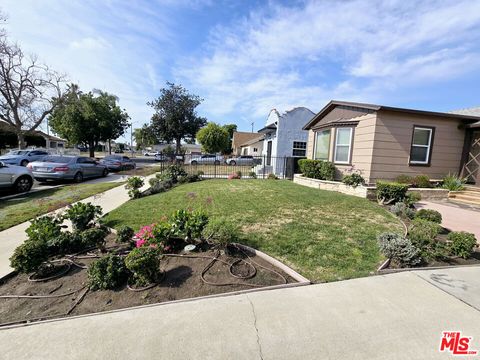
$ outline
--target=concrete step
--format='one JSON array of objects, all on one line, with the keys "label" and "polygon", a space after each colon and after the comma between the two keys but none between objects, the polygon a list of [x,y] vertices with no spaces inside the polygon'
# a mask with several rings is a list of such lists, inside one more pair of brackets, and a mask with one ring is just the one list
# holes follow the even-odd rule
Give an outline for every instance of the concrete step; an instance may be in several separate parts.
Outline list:
[{"label": "concrete step", "polygon": [[463,201],[468,202],[472,204],[475,204],[480,205],[480,196],[474,195],[469,194],[464,192],[457,192],[453,194],[451,194],[449,195],[449,199],[459,201]]},{"label": "concrete step", "polygon": [[478,186],[466,185],[465,187],[465,191],[468,191],[475,192],[480,194],[480,186]]},{"label": "concrete step", "polygon": [[480,202],[478,201],[472,201],[461,199],[453,198],[449,198],[448,201],[455,203],[461,204],[472,205],[472,206],[480,208]]}]

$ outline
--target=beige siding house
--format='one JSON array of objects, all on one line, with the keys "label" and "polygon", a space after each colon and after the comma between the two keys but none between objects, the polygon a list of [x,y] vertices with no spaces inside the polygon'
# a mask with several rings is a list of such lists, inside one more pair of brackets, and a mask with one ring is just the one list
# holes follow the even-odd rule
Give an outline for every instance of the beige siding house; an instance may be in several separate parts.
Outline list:
[{"label": "beige siding house", "polygon": [[475,148],[476,140],[480,141],[480,116],[424,111],[389,107],[377,105],[336,101],[331,101],[303,128],[309,131],[307,151],[307,158],[332,161],[337,169],[337,179],[353,169],[359,171],[369,184],[381,179],[392,180],[401,174],[410,175],[425,174],[436,180],[450,173],[468,177],[470,182],[480,184],[480,167],[465,169],[465,163],[476,163],[476,156],[480,159],[480,155]]}]

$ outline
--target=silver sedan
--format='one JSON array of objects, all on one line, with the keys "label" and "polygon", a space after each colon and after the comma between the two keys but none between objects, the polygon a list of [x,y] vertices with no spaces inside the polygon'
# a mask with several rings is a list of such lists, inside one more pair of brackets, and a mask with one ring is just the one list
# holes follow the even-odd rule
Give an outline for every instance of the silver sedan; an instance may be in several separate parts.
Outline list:
[{"label": "silver sedan", "polygon": [[125,170],[130,169],[135,169],[136,167],[136,163],[130,158],[126,156],[120,155],[109,155],[104,158],[105,159],[100,160],[100,163],[106,166],[107,166],[108,170],[117,171]]},{"label": "silver sedan", "polygon": [[98,177],[108,175],[108,168],[94,159],[80,156],[73,156],[53,155],[45,157],[42,161],[29,163],[28,168],[30,168],[35,179],[40,182],[44,182],[48,180],[73,180],[78,183],[83,181],[83,179]]}]

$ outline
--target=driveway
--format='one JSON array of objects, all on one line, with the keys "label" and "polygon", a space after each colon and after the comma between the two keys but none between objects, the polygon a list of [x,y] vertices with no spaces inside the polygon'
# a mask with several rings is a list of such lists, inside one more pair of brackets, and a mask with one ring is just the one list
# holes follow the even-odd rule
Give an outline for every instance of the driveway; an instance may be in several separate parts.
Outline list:
[{"label": "driveway", "polygon": [[[375,359],[451,359],[451,354],[438,352],[443,331],[461,331],[463,336],[472,337],[472,349],[480,350],[480,313],[474,305],[438,287],[430,277],[436,273],[413,271],[323,284],[180,302],[161,305],[151,305],[133,309],[46,322],[14,328],[0,330],[3,359],[106,359],[152,359],[156,358],[173,359]],[[472,298],[480,298],[480,268],[462,268],[451,274],[448,270],[442,271],[447,277],[465,279],[465,286],[472,291]]]},{"label": "driveway", "polygon": [[442,214],[442,226],[452,231],[466,231],[475,234],[478,243],[480,244],[480,210],[473,209],[469,207],[464,206],[447,202],[441,202],[421,201],[414,206],[420,209],[422,208],[436,210]]}]

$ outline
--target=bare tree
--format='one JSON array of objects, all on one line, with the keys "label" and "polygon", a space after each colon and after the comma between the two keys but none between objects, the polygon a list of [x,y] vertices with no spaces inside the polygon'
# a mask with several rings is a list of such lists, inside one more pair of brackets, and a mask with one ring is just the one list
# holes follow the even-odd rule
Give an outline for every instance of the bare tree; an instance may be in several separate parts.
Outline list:
[{"label": "bare tree", "polygon": [[0,119],[11,125],[18,137],[18,146],[23,149],[25,145],[24,137],[26,132],[35,130],[57,106],[62,98],[63,85],[65,81],[65,76],[53,71],[47,66],[39,63],[34,55],[26,57],[18,45],[9,43],[5,35],[0,37]]}]

